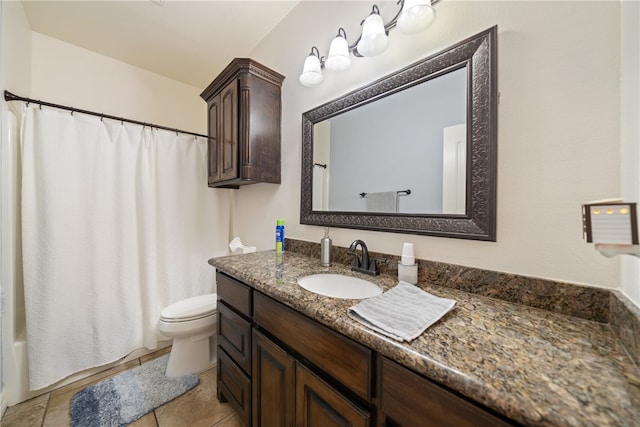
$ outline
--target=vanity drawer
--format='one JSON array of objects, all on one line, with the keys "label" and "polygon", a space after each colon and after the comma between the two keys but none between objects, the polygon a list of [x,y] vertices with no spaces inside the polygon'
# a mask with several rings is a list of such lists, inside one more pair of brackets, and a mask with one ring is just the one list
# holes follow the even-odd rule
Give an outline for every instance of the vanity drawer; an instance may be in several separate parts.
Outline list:
[{"label": "vanity drawer", "polygon": [[254,321],[280,340],[301,356],[367,401],[370,401],[372,394],[372,351],[357,343],[258,292],[254,293]]},{"label": "vanity drawer", "polygon": [[246,285],[222,273],[218,272],[216,276],[217,280],[217,290],[218,300],[224,301],[235,310],[247,317],[250,318],[252,305],[251,303],[252,289]]},{"label": "vanity drawer", "polygon": [[217,306],[218,314],[218,345],[224,349],[248,375],[251,373],[251,324],[238,314],[232,310],[221,300]]},{"label": "vanity drawer", "polygon": [[242,420],[244,426],[250,426],[251,414],[251,381],[224,351],[218,351],[217,376],[218,398],[221,402],[228,401],[236,411]]},{"label": "vanity drawer", "polygon": [[443,427],[472,427],[476,426],[499,427],[505,427],[513,425],[507,422],[476,405],[398,364],[385,358],[381,358],[380,393],[380,408],[385,425],[407,427],[419,425]]}]

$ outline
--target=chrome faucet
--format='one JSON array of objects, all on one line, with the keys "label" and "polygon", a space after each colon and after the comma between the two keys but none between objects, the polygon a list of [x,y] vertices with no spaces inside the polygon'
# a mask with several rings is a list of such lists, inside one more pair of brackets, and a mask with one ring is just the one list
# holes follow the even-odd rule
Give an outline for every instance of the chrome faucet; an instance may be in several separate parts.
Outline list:
[{"label": "chrome faucet", "polygon": [[[352,265],[351,270],[371,275],[378,275],[379,273],[378,267],[375,259],[370,259],[368,250],[366,245],[364,241],[358,239],[352,242],[348,250],[347,249],[348,254],[353,255],[354,259]],[[359,245],[361,248],[361,256],[358,256],[357,249]]]}]

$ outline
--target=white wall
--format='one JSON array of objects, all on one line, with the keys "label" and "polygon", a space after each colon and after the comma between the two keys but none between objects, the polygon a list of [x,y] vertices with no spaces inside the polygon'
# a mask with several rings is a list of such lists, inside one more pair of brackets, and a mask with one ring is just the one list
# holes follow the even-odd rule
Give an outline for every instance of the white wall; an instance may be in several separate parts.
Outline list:
[{"label": "white wall", "polygon": [[[301,133],[301,113],[497,24],[498,28],[498,79],[501,96],[498,114],[498,208],[497,239],[495,243],[344,229],[331,229],[334,245],[347,246],[354,238],[363,238],[372,250],[400,254],[403,241],[413,242],[419,258],[609,288],[620,287],[620,258],[607,259],[582,240],[581,203],[620,195],[620,4],[614,1],[596,2],[563,2],[443,1],[436,4],[437,20],[428,33],[409,37],[392,30],[390,49],[380,57],[355,59],[349,71],[326,76],[324,84],[312,89],[301,86],[297,81],[304,59],[312,45],[317,45],[324,55],[338,27],[345,26],[350,41],[354,39],[359,23],[372,7],[365,2],[311,2],[301,3],[252,53],[253,58],[287,76],[283,86],[282,185],[252,185],[238,191],[237,228],[243,240],[262,249],[273,248],[273,230],[276,218],[284,217],[288,237],[317,242],[322,236],[322,228],[299,225]],[[394,2],[384,2],[380,8],[387,20],[395,12]]]},{"label": "white wall", "polygon": [[21,3],[13,1],[2,1],[2,18],[0,36],[1,42],[2,68],[0,74],[0,88],[2,92],[2,100],[3,108],[7,109],[4,100],[4,89],[23,96],[30,96],[31,43],[31,32],[28,21]]},{"label": "white wall", "polygon": [[32,32],[32,40],[31,97],[55,103],[131,119],[194,132],[207,133],[206,112],[206,103],[199,97],[200,89],[150,72],[39,33]]},{"label": "white wall", "polygon": [[[625,200],[640,202],[640,102],[640,84],[638,76],[640,76],[640,1],[624,1],[621,6],[621,114],[621,193]],[[626,256],[622,260],[622,291],[640,306],[640,259]]]}]

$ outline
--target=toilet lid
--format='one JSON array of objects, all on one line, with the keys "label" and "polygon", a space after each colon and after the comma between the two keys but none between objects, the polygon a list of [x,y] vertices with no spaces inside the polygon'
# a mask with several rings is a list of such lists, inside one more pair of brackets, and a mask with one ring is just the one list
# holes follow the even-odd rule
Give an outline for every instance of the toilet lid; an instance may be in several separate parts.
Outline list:
[{"label": "toilet lid", "polygon": [[167,307],[161,311],[161,319],[172,321],[180,320],[184,320],[202,317],[213,314],[215,312],[216,306],[217,294],[213,293],[198,296],[179,301]]}]

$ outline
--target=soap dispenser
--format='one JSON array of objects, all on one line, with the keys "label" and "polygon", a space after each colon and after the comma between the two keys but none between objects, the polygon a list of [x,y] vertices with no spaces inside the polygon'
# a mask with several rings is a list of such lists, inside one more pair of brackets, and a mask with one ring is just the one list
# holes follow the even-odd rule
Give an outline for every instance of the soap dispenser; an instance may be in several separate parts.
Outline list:
[{"label": "soap dispenser", "polygon": [[418,266],[415,260],[414,249],[412,243],[404,243],[402,253],[401,260],[398,264],[398,280],[406,282],[415,285],[417,284],[418,272]]},{"label": "soap dispenser", "polygon": [[321,265],[326,267],[331,265],[332,259],[331,260],[332,241],[329,235],[329,229],[330,228],[326,227],[324,236],[321,240]]}]

